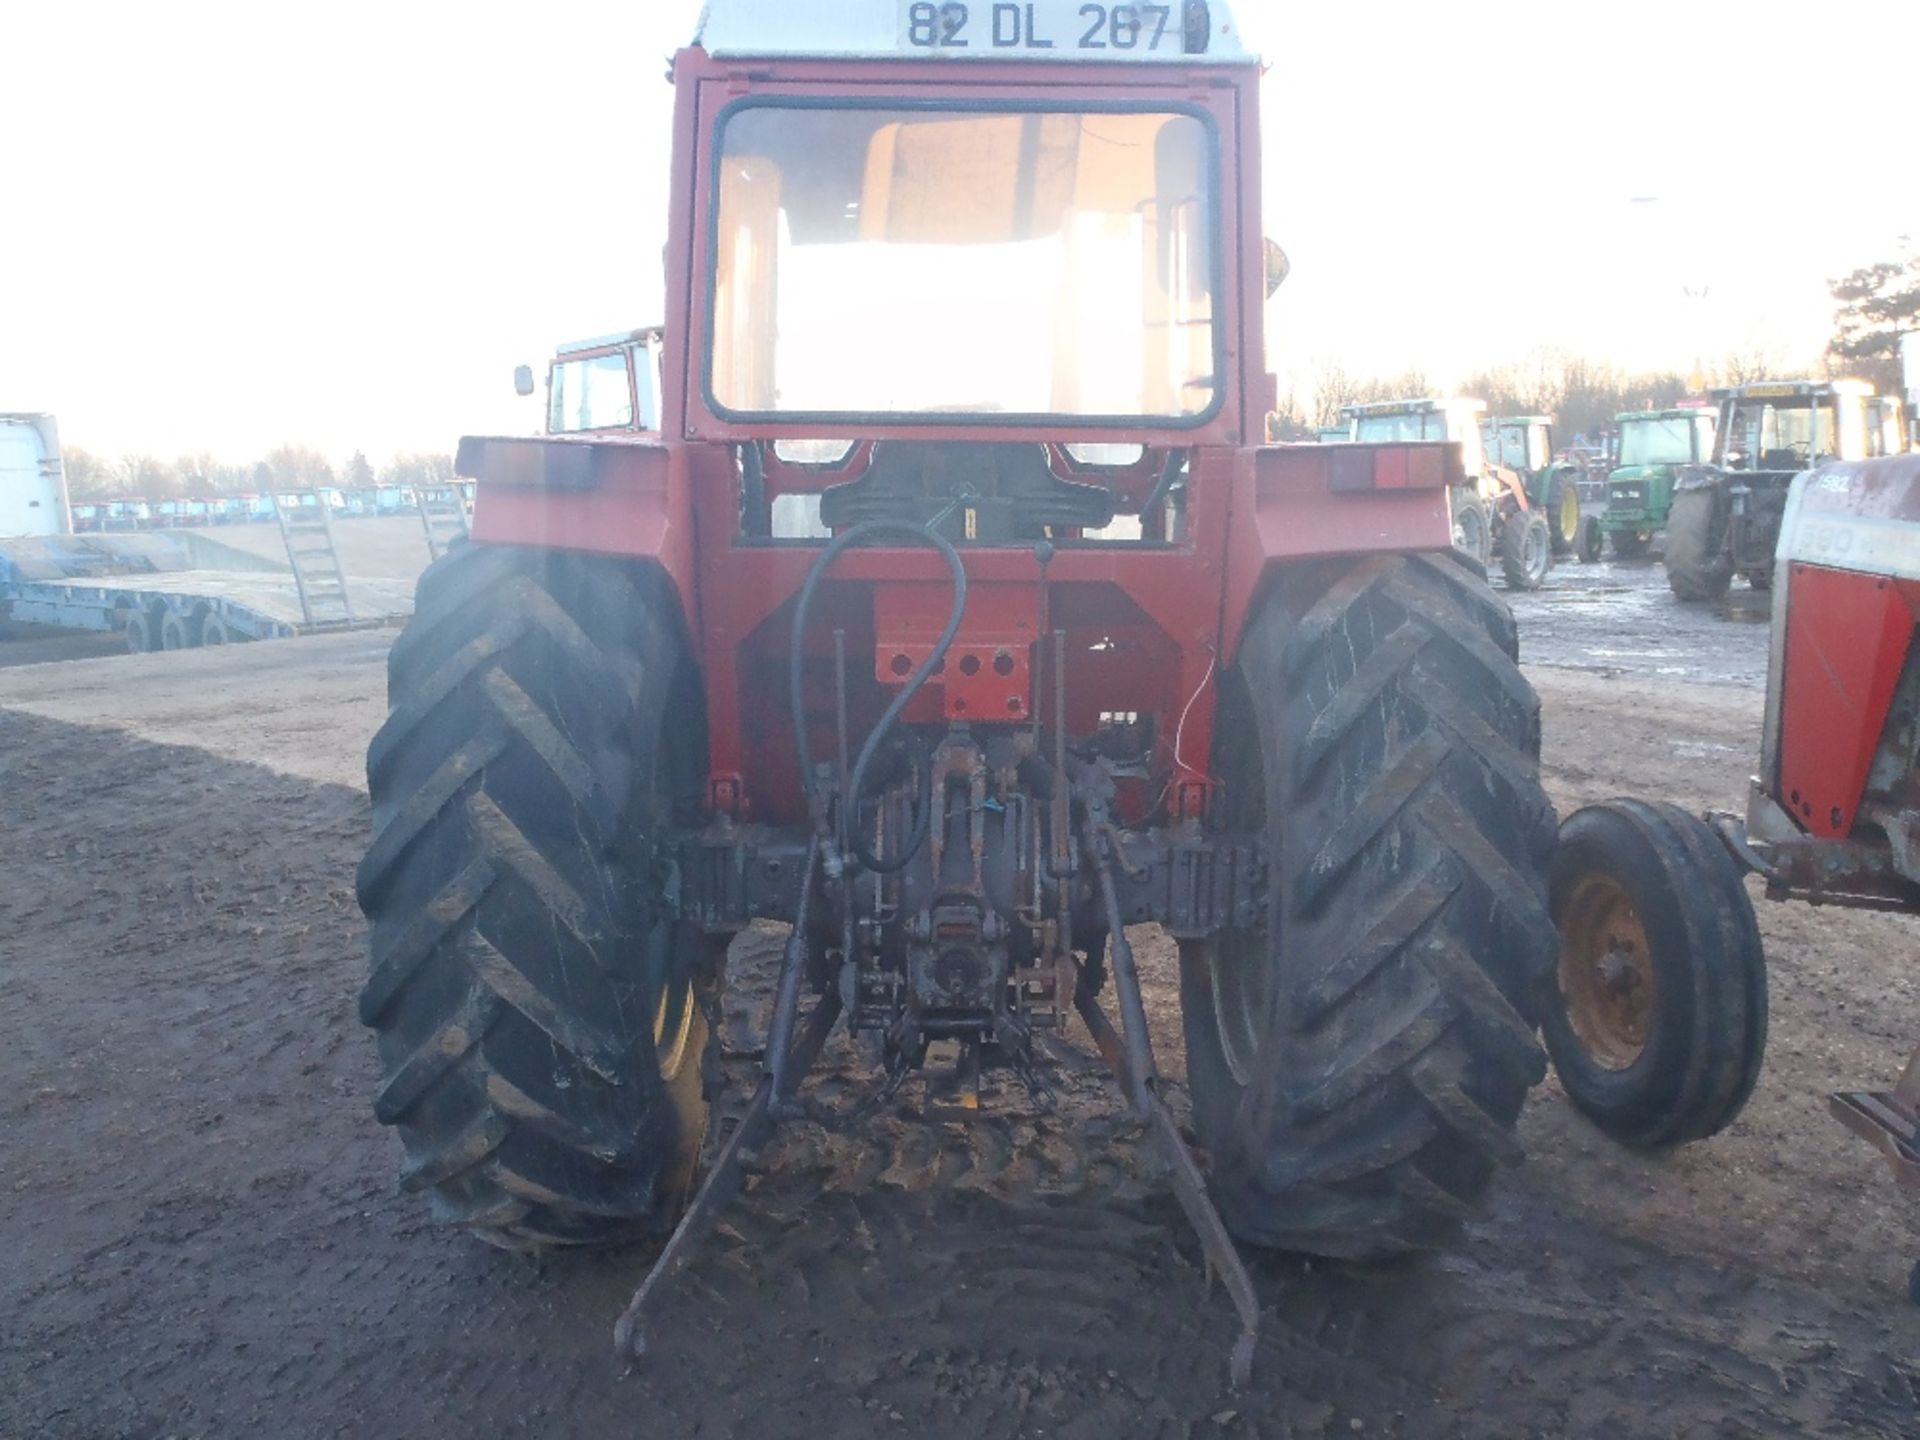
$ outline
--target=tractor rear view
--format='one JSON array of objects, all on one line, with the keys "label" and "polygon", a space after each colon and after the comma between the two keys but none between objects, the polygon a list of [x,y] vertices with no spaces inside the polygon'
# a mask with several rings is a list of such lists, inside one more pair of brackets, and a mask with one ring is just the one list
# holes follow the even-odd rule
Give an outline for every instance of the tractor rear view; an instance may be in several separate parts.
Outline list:
[{"label": "tractor rear view", "polygon": [[1683,601],[1719,600],[1726,594],[1734,577],[1743,574],[1757,591],[1772,583],[1775,552],[1789,490],[1798,475],[1830,461],[1860,461],[1888,451],[1884,436],[1895,436],[1891,454],[1902,448],[1898,418],[1870,427],[1869,410],[1883,411],[1871,386],[1862,381],[1839,379],[1757,383],[1709,392],[1718,409],[1711,465],[1682,467],[1675,482],[1667,522],[1666,569],[1672,593]]},{"label": "tractor rear view", "polygon": [[[508,1248],[672,1235],[618,1334],[637,1350],[660,1290],[741,1179],[742,1156],[799,1113],[806,1069],[838,1025],[872,1040],[877,1104],[936,1062],[965,1078],[997,1066],[1048,1101],[1041,1035],[1082,1024],[1169,1159],[1175,1189],[1242,1316],[1244,1374],[1258,1307],[1230,1239],[1338,1256],[1384,1256],[1444,1243],[1518,1150],[1512,1130],[1545,1061],[1534,1032],[1556,945],[1544,902],[1555,820],[1538,781],[1539,718],[1507,610],[1450,546],[1449,489],[1464,480],[1458,447],[1440,443],[1265,447],[1267,254],[1259,210],[1259,71],[1226,6],[714,1],[699,41],[678,55],[659,428],[463,440],[457,468],[480,482],[473,539],[430,569],[390,662],[391,714],[367,757],[376,831],[358,878],[373,960],[361,1007],[386,1066],[375,1112],[401,1134],[405,1179],[444,1219]],[[766,919],[788,924],[760,1084],[740,1126],[707,1145],[728,937]],[[1126,926],[1156,921],[1177,939],[1195,1157],[1167,1105]]]},{"label": "tractor rear view", "polygon": [[[1767,985],[1760,938],[1743,876],[1762,876],[1768,898],[1920,914],[1920,489],[1920,455],[1827,465],[1797,478],[1783,507],[1774,599],[1774,639],[1761,767],[1743,821],[1729,815],[1699,819],[1669,805],[1627,799],[1590,807],[1567,818],[1554,866],[1553,906],[1564,939],[1559,975],[1563,1005],[1547,1016],[1545,1034],[1568,1095],[1604,1130],[1631,1146],[1657,1148],[1714,1135],[1740,1112],[1758,1076],[1767,1029]],[[1900,1182],[1920,1187],[1920,1048],[1889,1091],[1836,1093],[1832,1113],[1883,1150]],[[1920,1304],[1920,1264],[1909,1285]]]}]

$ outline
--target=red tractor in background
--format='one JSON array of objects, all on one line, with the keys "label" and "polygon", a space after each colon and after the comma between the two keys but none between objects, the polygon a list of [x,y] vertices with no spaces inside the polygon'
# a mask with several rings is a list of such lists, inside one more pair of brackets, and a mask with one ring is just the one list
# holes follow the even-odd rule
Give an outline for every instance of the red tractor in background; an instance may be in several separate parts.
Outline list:
[{"label": "red tractor in background", "polygon": [[[1767,1028],[1766,965],[1744,875],[1760,875],[1770,899],[1920,913],[1920,488],[1920,455],[1826,465],[1796,478],[1785,501],[1773,581],[1773,645],[1761,762],[1744,821],[1728,814],[1700,819],[1668,805],[1624,799],[1586,808],[1567,818],[1553,867],[1552,904],[1564,940],[1559,975],[1563,1005],[1547,1015],[1544,1031],[1560,1077],[1572,1100],[1605,1131],[1631,1146],[1655,1148],[1713,1135],[1737,1115],[1759,1075]],[[1920,1186],[1920,1048],[1889,1092],[1838,1092],[1830,1102],[1835,1116],[1883,1150],[1902,1184]],[[1914,1266],[1909,1291],[1920,1304],[1920,1265]]]},{"label": "red tractor in background", "polygon": [[[1514,622],[1476,565],[1452,553],[1447,494],[1465,478],[1452,444],[1269,446],[1264,306],[1277,265],[1260,223],[1259,72],[1225,3],[1079,5],[714,0],[698,42],[677,55],[659,429],[462,440],[457,471],[479,482],[473,540],[428,570],[389,665],[392,712],[367,757],[376,833],[358,876],[373,962],[361,1006],[386,1068],[375,1112],[401,1133],[406,1179],[444,1219],[510,1248],[600,1242],[677,1227],[618,1335],[637,1349],[643,1310],[740,1178],[740,1155],[798,1107],[801,1078],[836,1023],[875,1040],[885,1096],[936,1055],[1008,1070],[1046,1100],[1035,1037],[1078,1014],[1171,1161],[1175,1187],[1242,1314],[1244,1376],[1258,1307],[1230,1240],[1356,1258],[1443,1244],[1518,1150],[1514,1123],[1546,1060],[1534,1033],[1557,951],[1545,893],[1556,822],[1538,780],[1539,705],[1517,665]],[[759,1091],[684,1211],[706,1142],[728,937],[765,919],[788,923]],[[1165,1103],[1126,925],[1154,920],[1178,939],[1196,1160]]]}]

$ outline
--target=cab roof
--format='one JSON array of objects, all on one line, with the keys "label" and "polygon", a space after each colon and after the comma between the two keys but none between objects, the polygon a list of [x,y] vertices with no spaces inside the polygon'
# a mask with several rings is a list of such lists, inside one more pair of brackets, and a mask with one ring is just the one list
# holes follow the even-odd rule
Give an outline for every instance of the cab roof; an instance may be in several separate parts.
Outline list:
[{"label": "cab roof", "polygon": [[1452,398],[1418,398],[1369,402],[1341,407],[1342,417],[1358,417],[1436,413],[1460,407],[1483,414],[1486,408],[1485,401],[1456,397]]},{"label": "cab roof", "polygon": [[[1230,0],[1169,0],[1132,7],[1145,22],[1131,45],[1117,45],[1111,27],[1114,7],[1081,5],[1080,0],[1025,0],[1017,5],[974,0],[967,4],[925,4],[926,24],[959,22],[947,42],[935,45],[917,39],[913,16],[924,9],[905,0],[708,0],[694,43],[716,58],[789,57],[824,59],[903,59],[1152,64],[1251,64],[1258,60],[1246,47]],[[1089,28],[1088,17],[1097,8],[1103,17]]]},{"label": "cab roof", "polygon": [[1618,413],[1613,418],[1616,423],[1647,420],[1664,420],[1705,416],[1713,419],[1713,412],[1704,406],[1677,406],[1660,409],[1650,409]]},{"label": "cab roof", "polygon": [[1814,379],[1756,382],[1738,386],[1712,389],[1709,394],[1716,403],[1729,399],[1766,399],[1805,400],[1835,396],[1851,396],[1872,397],[1876,392],[1869,382],[1853,379],[1812,380]]}]

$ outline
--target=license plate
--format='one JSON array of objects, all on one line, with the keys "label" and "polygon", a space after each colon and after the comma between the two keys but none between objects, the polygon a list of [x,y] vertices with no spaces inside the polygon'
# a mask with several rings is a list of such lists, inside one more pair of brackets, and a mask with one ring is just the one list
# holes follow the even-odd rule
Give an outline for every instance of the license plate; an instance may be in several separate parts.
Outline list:
[{"label": "license plate", "polygon": [[1117,60],[1180,55],[1184,49],[1181,10],[1175,4],[1083,3],[1079,0],[943,0],[916,0],[901,5],[902,37],[905,48],[920,53],[960,55],[994,54],[1035,56],[1064,52],[1076,58],[1100,57]]}]

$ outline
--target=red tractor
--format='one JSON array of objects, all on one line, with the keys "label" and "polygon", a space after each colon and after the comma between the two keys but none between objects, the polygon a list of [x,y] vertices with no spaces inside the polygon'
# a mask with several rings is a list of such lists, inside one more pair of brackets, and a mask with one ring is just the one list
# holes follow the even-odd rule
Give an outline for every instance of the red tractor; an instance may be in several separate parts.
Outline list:
[{"label": "red tractor", "polygon": [[[639,1312],[740,1178],[739,1156],[797,1108],[801,1078],[836,1023],[874,1039],[886,1094],[938,1052],[1047,1088],[1035,1037],[1078,1014],[1173,1162],[1175,1186],[1243,1315],[1243,1370],[1258,1309],[1229,1239],[1343,1257],[1388,1255],[1444,1243],[1519,1149],[1512,1131],[1546,1060],[1534,1032],[1557,950],[1545,894],[1556,821],[1538,780],[1539,705],[1516,663],[1515,623],[1475,565],[1452,553],[1447,493],[1464,479],[1455,445],[1266,446],[1273,396],[1262,319],[1277,261],[1260,224],[1259,70],[1225,5],[714,0],[698,42],[677,55],[659,429],[462,440],[457,470],[479,482],[473,540],[429,569],[390,662],[391,713],[367,758],[376,832],[358,878],[373,960],[361,1007],[386,1066],[376,1114],[401,1132],[406,1181],[445,1219],[510,1248],[608,1241],[672,1227],[703,1164],[727,939],[756,920],[790,924],[753,1108],[715,1156],[620,1336],[637,1347]],[[1178,940],[1195,1158],[1165,1104],[1126,925],[1157,921]]]},{"label": "red tractor", "polygon": [[[1553,869],[1552,907],[1563,936],[1559,1006],[1543,1028],[1569,1097],[1604,1130],[1628,1145],[1654,1149],[1715,1134],[1738,1114],[1758,1077],[1767,1030],[1767,984],[1761,941],[1743,877],[1759,874],[1769,898],[1920,914],[1920,456],[1829,464],[1795,478],[1786,498],[1773,574],[1773,643],[1761,768],[1743,821],[1729,814],[1699,819],[1671,806],[1626,799],[1588,807],[1566,819]],[[1836,1117],[1883,1149],[1900,1181],[1920,1187],[1920,1049],[1888,1092],[1839,1092],[1830,1102]],[[1920,1264],[1909,1285],[1920,1304]]]}]

